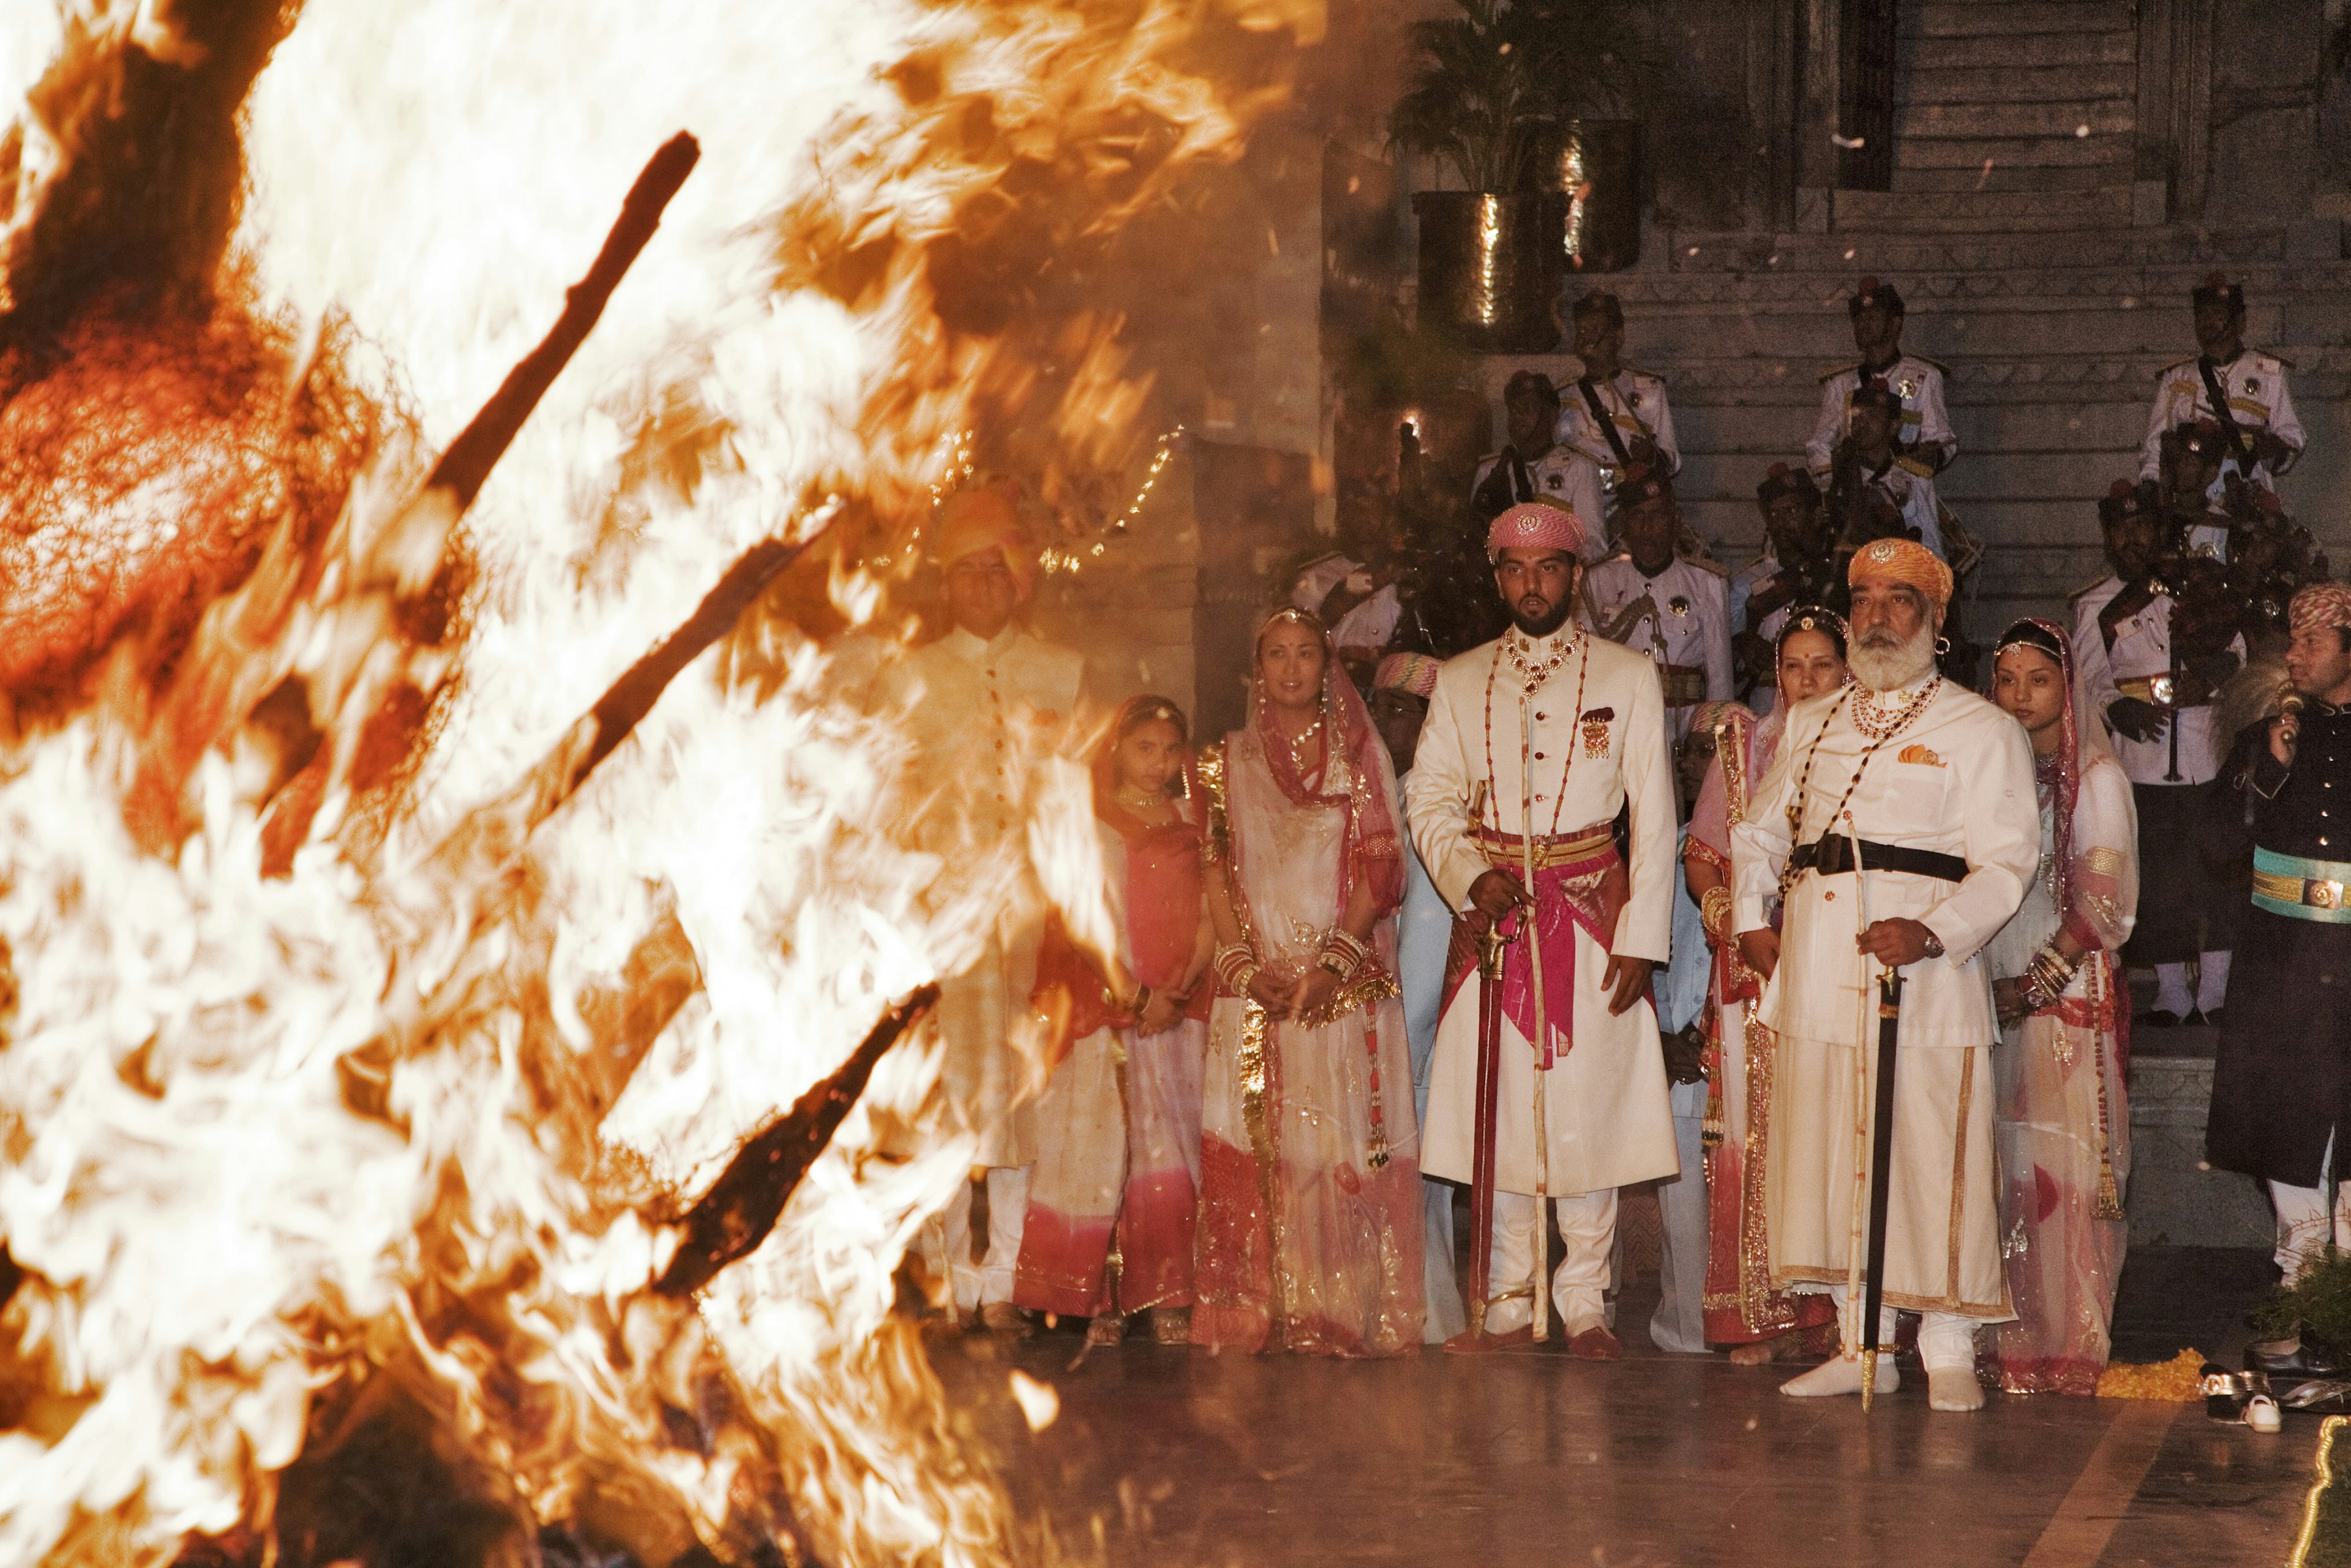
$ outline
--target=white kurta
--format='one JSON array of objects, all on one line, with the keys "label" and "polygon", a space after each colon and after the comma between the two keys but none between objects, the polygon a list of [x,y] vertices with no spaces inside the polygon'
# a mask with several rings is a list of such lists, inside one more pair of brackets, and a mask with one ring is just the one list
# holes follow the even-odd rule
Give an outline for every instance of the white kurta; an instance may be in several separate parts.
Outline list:
[{"label": "white kurta", "polygon": [[[1019,837],[1029,810],[1039,761],[1065,742],[1084,681],[1082,658],[1013,627],[988,643],[957,628],[885,669],[875,685],[874,708],[900,723],[914,751],[903,784],[910,814],[909,837],[917,847],[942,858],[942,894]],[[982,953],[970,968],[943,978],[937,1018],[946,1045],[943,1086],[954,1108],[981,1140],[977,1164],[993,1166],[1022,1166],[1033,1157],[1032,1102],[1040,1085],[1013,1031],[1027,1025],[1045,904],[1032,877],[1023,877]]]},{"label": "white kurta", "polygon": [[[1834,831],[1884,844],[1959,856],[1970,869],[1963,882],[1873,869],[1863,890],[1855,873],[1802,875],[1786,897],[1779,967],[1761,992],[1759,1015],[1781,1042],[1766,1202],[1775,1284],[1843,1284],[1863,1230],[1870,1090],[1878,1035],[1876,964],[1856,952],[1865,890],[1869,921],[1906,916],[1924,923],[1946,950],[1904,969],[1886,1289],[1894,1305],[1986,1318],[2009,1316],[1999,1249],[1991,1134],[1990,1048],[1998,1036],[1981,948],[2016,911],[2040,861],[2039,813],[2029,740],[2013,719],[1980,697],[1947,682],[1911,724],[1876,747],[1854,722],[1855,690],[1811,699],[1793,707],[1781,749],[1744,819],[1733,828],[1734,929],[1762,930],[1768,904],[1792,848]],[[1788,815],[1805,783],[1794,832]],[[1920,688],[1887,695],[1887,709]]]},{"label": "white kurta", "polygon": [[[1650,660],[1572,629],[1537,643],[1529,657],[1539,667],[1571,638],[1575,650],[1529,695],[1498,642],[1460,655],[1442,666],[1408,784],[1408,814],[1416,846],[1437,888],[1453,909],[1466,908],[1470,886],[1491,864],[1471,835],[1470,804],[1479,780],[1489,780],[1486,823],[1508,833],[1563,834],[1610,821],[1630,801],[1629,894],[1614,932],[1614,952],[1664,962],[1668,953],[1676,819],[1660,688]],[[1551,1196],[1593,1192],[1676,1174],[1678,1162],[1655,1011],[1645,1002],[1612,1017],[1603,979],[1609,954],[1580,928],[1575,929],[1573,1046],[1547,1074],[1542,1138]],[[1473,975],[1458,991],[1439,1023],[1423,1146],[1424,1170],[1448,1180],[1470,1180],[1476,1099],[1478,981]],[[1538,1191],[1534,1103],[1537,1052],[1505,1015],[1497,1122],[1497,1190],[1531,1195]]]}]

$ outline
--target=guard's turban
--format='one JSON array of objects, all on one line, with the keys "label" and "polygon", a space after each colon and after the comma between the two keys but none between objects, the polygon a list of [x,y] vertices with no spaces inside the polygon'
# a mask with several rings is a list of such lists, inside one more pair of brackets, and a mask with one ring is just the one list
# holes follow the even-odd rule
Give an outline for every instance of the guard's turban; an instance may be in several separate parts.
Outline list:
[{"label": "guard's turban", "polygon": [[1767,507],[1782,496],[1793,496],[1809,507],[1818,504],[1821,498],[1817,486],[1807,471],[1792,471],[1785,463],[1773,463],[1757,487],[1759,502]]},{"label": "guard's turban", "polygon": [[943,504],[938,514],[935,558],[942,570],[951,570],[957,562],[990,550],[1000,551],[1023,600],[1032,591],[1039,567],[1037,543],[1020,520],[1010,486],[986,486],[956,492]]},{"label": "guard's turban", "polygon": [[1848,299],[1849,315],[1856,316],[1864,309],[1875,307],[1883,309],[1892,316],[1903,316],[1905,312],[1904,303],[1897,290],[1891,285],[1883,283],[1873,276],[1860,278],[1855,293]]},{"label": "guard's turban", "polygon": [[1402,652],[1387,655],[1377,666],[1374,683],[1376,689],[1400,692],[1426,699],[1434,695],[1441,662],[1424,653]]},{"label": "guard's turban", "polygon": [[1928,598],[1938,611],[1947,606],[1954,591],[1954,578],[1949,567],[1917,540],[1886,537],[1871,542],[1855,553],[1848,569],[1848,584],[1857,584],[1865,579],[1896,582],[1911,586]]},{"label": "guard's turban", "polygon": [[2226,305],[2232,314],[2245,310],[2245,298],[2241,282],[2231,283],[2222,272],[2214,271],[2208,274],[2202,282],[2191,290],[2192,304],[2218,303]]},{"label": "guard's turban", "polygon": [[1540,499],[1516,504],[1496,516],[1489,527],[1488,548],[1489,558],[1499,557],[1500,550],[1512,548],[1558,550],[1578,556],[1587,538],[1584,522],[1570,508]]},{"label": "guard's turban", "polygon": [[2325,627],[2351,630],[2351,584],[2335,581],[2323,581],[2303,588],[2293,599],[2289,613],[2290,629],[2296,633],[2314,628]]}]

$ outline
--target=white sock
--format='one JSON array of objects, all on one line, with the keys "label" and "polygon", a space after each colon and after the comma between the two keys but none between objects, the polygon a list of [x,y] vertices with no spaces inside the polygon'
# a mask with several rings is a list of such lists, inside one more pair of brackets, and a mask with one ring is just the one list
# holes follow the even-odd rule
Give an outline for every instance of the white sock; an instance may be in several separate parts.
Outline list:
[{"label": "white sock", "polygon": [[[1782,1394],[1796,1397],[1820,1397],[1859,1394],[1862,1387],[1862,1361],[1857,1354],[1850,1357],[1840,1355],[1781,1385]],[[1878,1354],[1874,1389],[1876,1394],[1889,1394],[1898,1390],[1900,1379],[1896,1354],[1890,1343]]]},{"label": "white sock", "polygon": [[1980,1409],[1984,1403],[1983,1388],[1972,1367],[1934,1367],[1928,1369],[1930,1407],[1938,1411],[1959,1413]]},{"label": "white sock", "polygon": [[2208,1015],[2221,1009],[2225,1003],[2231,955],[2226,951],[2201,953],[2199,963],[2199,972],[2196,1005],[2199,1009]]},{"label": "white sock", "polygon": [[2154,966],[2158,989],[2154,1006],[2156,1010],[2168,1011],[2183,1019],[2193,1009],[2193,1002],[2187,977],[2186,963],[2171,963]]}]

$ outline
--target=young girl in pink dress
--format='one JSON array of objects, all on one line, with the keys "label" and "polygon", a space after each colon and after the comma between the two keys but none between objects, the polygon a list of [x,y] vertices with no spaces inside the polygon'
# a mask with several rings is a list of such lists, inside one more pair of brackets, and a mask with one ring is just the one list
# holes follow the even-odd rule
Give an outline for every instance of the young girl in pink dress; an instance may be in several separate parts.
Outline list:
[{"label": "young girl in pink dress", "polygon": [[1040,999],[1067,1012],[1066,1048],[1039,1106],[1041,1147],[1033,1175],[1013,1298],[1018,1306],[1089,1320],[1089,1343],[1117,1343],[1125,1314],[1150,1309],[1158,1341],[1182,1344],[1189,1336],[1207,988],[1201,985],[1213,946],[1202,894],[1203,826],[1191,785],[1186,722],[1168,699],[1145,695],[1123,705],[1095,762],[1095,812],[1122,939],[1112,964],[1054,940],[1040,963]]}]

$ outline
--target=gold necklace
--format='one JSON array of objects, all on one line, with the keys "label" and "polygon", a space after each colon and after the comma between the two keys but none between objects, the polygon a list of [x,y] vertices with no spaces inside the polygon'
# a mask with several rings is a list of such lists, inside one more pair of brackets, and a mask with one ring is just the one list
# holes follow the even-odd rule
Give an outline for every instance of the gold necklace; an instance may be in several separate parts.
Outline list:
[{"label": "gold necklace", "polygon": [[1514,668],[1520,674],[1524,690],[1531,694],[1573,655],[1578,644],[1577,637],[1571,632],[1547,659],[1539,664],[1529,658],[1533,645],[1531,640],[1522,649],[1519,639],[1523,633],[1515,633],[1505,639],[1505,648]]},{"label": "gold necklace", "polygon": [[1322,730],[1322,719],[1319,716],[1302,734],[1291,735],[1284,728],[1281,732],[1295,770],[1301,781],[1309,776],[1309,768],[1305,755],[1301,749],[1303,744],[1316,739]]}]

